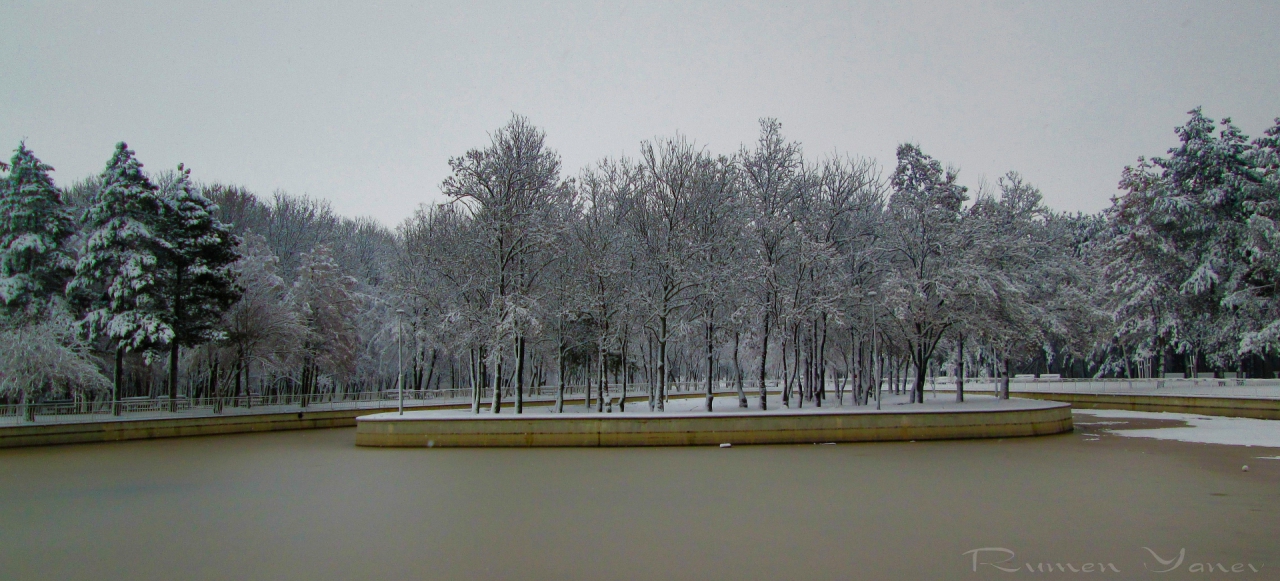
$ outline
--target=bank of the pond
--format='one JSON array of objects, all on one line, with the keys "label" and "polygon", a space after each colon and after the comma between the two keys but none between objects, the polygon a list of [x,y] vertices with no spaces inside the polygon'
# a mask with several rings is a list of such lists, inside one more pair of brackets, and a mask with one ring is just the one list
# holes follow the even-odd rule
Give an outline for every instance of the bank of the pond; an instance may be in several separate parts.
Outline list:
[{"label": "bank of the pond", "polygon": [[382,412],[382,409],[357,409],[314,411],[302,410],[268,413],[248,413],[187,417],[131,419],[69,423],[34,424],[0,427],[0,448],[121,441],[178,437],[342,427],[351,427],[359,415]]},{"label": "bank of the pond", "polygon": [[[354,407],[343,409],[292,408],[285,410],[267,408],[257,411],[241,408],[226,408],[222,414],[199,414],[154,412],[142,417],[92,417],[83,421],[55,421],[44,423],[36,422],[10,426],[0,426],[0,448],[108,442],[165,438],[349,427],[356,426],[356,417],[395,410],[394,402],[384,402],[378,407]],[[424,403],[406,400],[406,411],[469,409],[470,403],[456,401]],[[524,405],[531,408],[548,407],[555,403],[553,399],[525,400]],[[683,393],[671,395],[671,399],[702,398],[702,394]],[[583,397],[565,399],[567,406],[584,406]],[[627,402],[644,402],[648,396],[628,396]],[[506,400],[502,408],[511,409],[515,403]],[[716,397],[730,397],[734,394],[718,393]]]},{"label": "bank of the pond", "polygon": [[357,420],[356,442],[357,446],[410,447],[664,446],[732,444],[776,444],[998,438],[1056,434],[1072,431],[1071,405],[1056,402],[1016,399],[1003,401],[988,398],[963,404],[934,401],[921,405],[889,406],[880,411],[868,406],[754,411],[735,408],[718,412],[670,411],[660,414],[637,412],[605,414],[564,414],[480,415],[443,411],[423,411],[366,415]]},{"label": "bank of the pond", "polygon": [[[1280,399],[1256,397],[1238,397],[1216,396],[1115,393],[1088,393],[1053,391],[1029,391],[1020,389],[1011,393],[1012,397],[1069,403],[1077,409],[1111,409],[1156,412],[1189,413],[1207,415],[1261,419],[1280,419]],[[991,391],[976,391],[966,390],[966,394],[976,394],[991,395]],[[936,393],[954,394],[953,390],[940,390]]]}]

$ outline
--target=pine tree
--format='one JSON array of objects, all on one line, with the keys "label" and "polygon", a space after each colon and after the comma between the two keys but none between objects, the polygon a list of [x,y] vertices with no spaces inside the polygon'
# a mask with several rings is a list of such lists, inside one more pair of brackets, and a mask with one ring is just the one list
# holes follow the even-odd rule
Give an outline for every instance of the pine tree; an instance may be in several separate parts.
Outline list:
[{"label": "pine tree", "polygon": [[23,142],[12,157],[10,173],[0,186],[0,319],[29,319],[46,315],[50,301],[61,300],[68,280],[74,271],[75,263],[68,248],[68,239],[75,228],[70,213],[64,205],[59,191],[48,174],[53,168],[40,161]]},{"label": "pine tree", "polygon": [[142,165],[122,141],[101,175],[102,186],[98,196],[86,213],[84,224],[87,234],[86,244],[76,265],[76,274],[67,290],[80,301],[85,314],[79,324],[94,339],[105,338],[114,344],[116,353],[113,389],[115,402],[114,413],[118,414],[123,368],[123,357],[126,352],[151,350],[170,343],[174,338],[164,299],[165,282],[161,269],[163,255],[172,250],[158,233],[164,204],[155,187],[142,170]]},{"label": "pine tree", "polygon": [[1250,159],[1258,182],[1249,190],[1245,205],[1249,215],[1245,225],[1242,243],[1238,250],[1239,260],[1228,284],[1230,292],[1223,305],[1231,308],[1242,331],[1238,349],[1241,356],[1280,353],[1280,117],[1263,135],[1251,143]]},{"label": "pine tree", "polygon": [[1246,138],[1226,118],[1217,124],[1198,109],[1190,110],[1188,123],[1176,129],[1181,144],[1169,150],[1169,158],[1140,159],[1136,166],[1126,167],[1120,185],[1124,192],[1108,211],[1109,238],[1104,247],[1107,273],[1112,289],[1118,343],[1130,343],[1129,350],[1164,356],[1168,348],[1189,358],[1192,369],[1201,355],[1207,355],[1216,366],[1229,366],[1237,357],[1238,312],[1222,308],[1231,305],[1231,290],[1245,286],[1250,270],[1239,249],[1248,236],[1249,215],[1255,211],[1248,202],[1259,180]]},{"label": "pine tree", "polygon": [[229,266],[239,258],[236,248],[238,241],[226,226],[215,217],[217,206],[195,190],[190,181],[190,170],[180,164],[176,173],[170,174],[161,191],[162,213],[158,233],[166,243],[166,251],[161,254],[162,289],[167,311],[162,317],[175,335],[169,345],[169,384],[170,412],[176,411],[178,359],[181,347],[193,347],[221,338],[223,334],[217,327],[227,309],[239,299],[241,291]]}]

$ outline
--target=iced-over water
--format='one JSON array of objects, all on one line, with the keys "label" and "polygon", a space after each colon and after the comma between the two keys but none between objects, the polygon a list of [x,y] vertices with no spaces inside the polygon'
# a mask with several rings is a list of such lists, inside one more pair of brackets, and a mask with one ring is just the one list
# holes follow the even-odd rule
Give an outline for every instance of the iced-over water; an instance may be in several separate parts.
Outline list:
[{"label": "iced-over water", "polygon": [[[1280,569],[1280,463],[1253,459],[1280,451],[1113,437],[1097,427],[1062,436],[991,441],[874,444],[603,449],[356,449],[353,430],[345,429],[7,450],[0,452],[0,579],[1013,579],[1033,574],[972,567],[967,550],[999,546],[1014,551],[1019,564],[1109,562],[1124,573],[1110,578],[1205,578],[1186,571],[1193,561],[1252,564],[1265,572],[1233,577],[1266,579]],[[1143,568],[1156,563],[1142,546],[1170,556],[1185,548],[1183,570],[1158,575]]]}]

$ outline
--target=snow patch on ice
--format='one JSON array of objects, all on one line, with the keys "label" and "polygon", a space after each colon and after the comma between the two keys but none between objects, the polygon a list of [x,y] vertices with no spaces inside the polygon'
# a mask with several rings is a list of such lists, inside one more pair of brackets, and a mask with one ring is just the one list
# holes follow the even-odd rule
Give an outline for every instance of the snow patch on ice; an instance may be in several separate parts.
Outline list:
[{"label": "snow patch on ice", "polygon": [[1280,449],[1280,421],[1272,420],[1210,416],[1195,414],[1160,412],[1146,412],[1122,410],[1075,410],[1075,413],[1108,418],[1150,419],[1180,421],[1185,422],[1188,426],[1130,430],[1108,430],[1108,433],[1126,437],[1135,437],[1223,445],[1272,447]]}]

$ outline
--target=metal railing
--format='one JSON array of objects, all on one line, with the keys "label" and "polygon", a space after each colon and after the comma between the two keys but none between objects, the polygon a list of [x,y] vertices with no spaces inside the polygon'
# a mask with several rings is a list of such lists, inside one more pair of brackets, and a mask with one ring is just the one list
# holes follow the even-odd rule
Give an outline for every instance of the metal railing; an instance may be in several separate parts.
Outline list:
[{"label": "metal railing", "polygon": [[[1221,397],[1280,398],[1280,379],[1198,378],[1156,378],[1134,379],[1115,378],[1101,379],[1020,378],[1016,377],[1010,380],[1010,392],[1085,393],[1175,395]],[[1001,380],[985,377],[981,378],[965,378],[965,390],[990,391],[999,387]],[[950,390],[954,388],[954,378],[938,377],[937,382],[939,389]]]},{"label": "metal railing", "polygon": [[[395,409],[399,405],[400,393],[395,389],[379,391],[347,392],[326,392],[314,394],[257,394],[234,397],[177,398],[171,402],[175,410],[170,412],[171,400],[166,396],[125,398],[116,403],[108,397],[75,401],[59,401],[0,405],[0,426],[79,423],[141,419],[161,419],[179,417],[201,417],[279,413],[283,412],[376,409]],[[473,396],[471,388],[404,390],[403,397],[406,406],[470,404]],[[527,386],[524,391],[524,401],[532,403],[555,401],[558,385]],[[668,385],[668,395],[687,393],[701,393],[705,388],[705,382],[674,382]],[[565,385],[565,398],[581,402],[587,385]],[[648,396],[649,384],[642,383],[627,383],[627,396]],[[736,385],[727,381],[716,381],[713,388],[715,394],[736,393]],[[609,383],[606,395],[614,401],[622,395],[622,383]],[[743,381],[748,396],[758,393],[758,381]],[[492,397],[492,388],[482,388],[479,396],[486,406]],[[514,389],[503,388],[503,402],[514,401]],[[593,399],[598,398],[598,385],[591,386]],[[772,387],[777,385],[771,380],[766,384]]]}]

